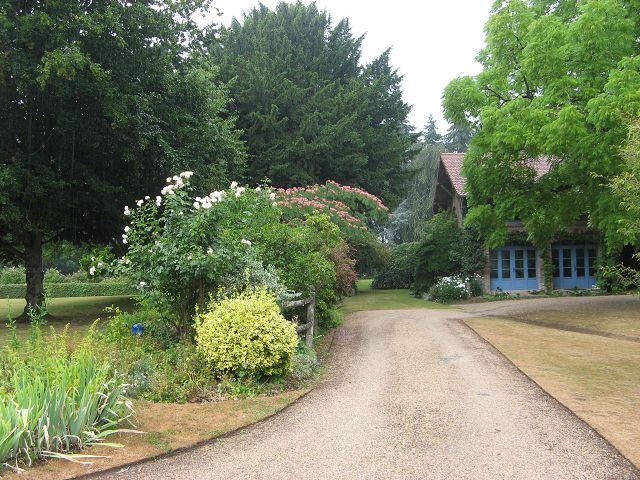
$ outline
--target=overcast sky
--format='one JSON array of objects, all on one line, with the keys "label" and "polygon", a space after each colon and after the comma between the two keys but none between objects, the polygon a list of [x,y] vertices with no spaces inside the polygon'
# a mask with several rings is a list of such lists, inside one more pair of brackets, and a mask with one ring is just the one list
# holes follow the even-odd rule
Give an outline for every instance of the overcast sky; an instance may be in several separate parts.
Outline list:
[{"label": "overcast sky", "polygon": [[[345,17],[349,18],[354,36],[366,34],[363,46],[363,62],[369,61],[391,46],[391,62],[404,77],[403,88],[405,101],[413,106],[410,116],[411,123],[421,130],[429,113],[433,114],[442,133],[448,127],[442,116],[441,98],[444,87],[456,76],[477,74],[481,67],[474,59],[484,44],[483,28],[494,0],[397,0],[384,2],[377,0],[315,0],[318,7],[330,13],[334,23]],[[242,14],[258,4],[258,0],[218,0],[214,3],[224,15],[210,18],[216,22],[228,25],[233,17],[241,18]],[[273,9],[280,0],[262,0],[263,4]],[[311,0],[302,0],[308,4]]]}]

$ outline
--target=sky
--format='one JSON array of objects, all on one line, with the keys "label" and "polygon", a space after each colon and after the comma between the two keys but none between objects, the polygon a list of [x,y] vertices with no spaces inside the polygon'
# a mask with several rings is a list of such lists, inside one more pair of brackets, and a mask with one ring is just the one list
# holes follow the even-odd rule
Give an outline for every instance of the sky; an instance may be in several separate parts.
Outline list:
[{"label": "sky", "polygon": [[[362,47],[362,60],[365,64],[391,46],[391,63],[404,76],[403,83],[404,101],[413,106],[409,120],[418,130],[422,130],[429,114],[433,114],[441,134],[446,131],[447,123],[442,116],[441,98],[443,90],[450,81],[458,76],[478,74],[482,68],[474,59],[484,44],[484,25],[487,21],[493,0],[397,0],[383,2],[379,0],[316,0],[316,5],[330,13],[334,24],[344,17],[349,18],[353,36],[366,35]],[[223,16],[210,15],[212,21],[228,25],[233,17],[239,18],[258,4],[258,0],[216,0],[215,5]],[[273,9],[280,0],[262,0],[263,4]],[[301,0],[307,5],[312,0]]]}]

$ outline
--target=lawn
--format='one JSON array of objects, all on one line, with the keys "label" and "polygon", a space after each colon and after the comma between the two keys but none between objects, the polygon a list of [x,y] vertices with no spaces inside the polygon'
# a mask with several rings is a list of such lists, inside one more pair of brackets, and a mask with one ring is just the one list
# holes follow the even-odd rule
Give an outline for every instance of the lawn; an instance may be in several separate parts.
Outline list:
[{"label": "lawn", "polygon": [[412,309],[431,308],[440,309],[448,307],[445,305],[417,298],[411,295],[409,290],[405,289],[383,290],[371,289],[372,280],[358,280],[358,291],[355,296],[346,298],[343,301],[341,309],[346,314],[354,313],[358,311],[377,310]]},{"label": "lawn", "polygon": [[[467,324],[507,356],[510,360],[548,392],[597,430],[634,463],[640,466],[640,344],[631,341],[560,330],[536,325],[525,324],[503,318],[481,317],[467,320]],[[569,310],[560,314],[535,312],[536,320],[556,324],[566,324],[572,326],[587,326],[627,333],[629,329],[621,326],[616,309],[610,312],[615,320],[609,324],[606,315],[601,308],[593,310],[592,319],[584,312],[573,318]]]},{"label": "lawn", "polygon": [[[134,301],[132,297],[126,296],[117,296],[113,297],[101,296],[99,297],[80,297],[52,298],[47,301],[48,309],[52,317],[48,320],[48,324],[57,330],[62,330],[66,324],[70,323],[69,334],[71,340],[81,337],[98,317],[104,317],[104,308],[115,305],[124,310],[131,310],[134,306]],[[16,317],[22,313],[25,303],[23,299],[0,300],[0,318],[2,322],[0,326],[0,346],[6,345],[8,341],[8,330],[3,322],[10,316]],[[28,325],[20,324],[17,327],[19,339],[24,340],[28,335]]]}]

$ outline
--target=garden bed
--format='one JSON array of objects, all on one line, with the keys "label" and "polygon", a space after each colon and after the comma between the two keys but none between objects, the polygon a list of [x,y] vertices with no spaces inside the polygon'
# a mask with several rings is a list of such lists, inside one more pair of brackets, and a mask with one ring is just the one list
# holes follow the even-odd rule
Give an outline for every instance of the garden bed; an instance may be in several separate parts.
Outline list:
[{"label": "garden bed", "polygon": [[1,477],[10,480],[26,479],[47,480],[61,480],[122,467],[129,464],[146,460],[178,450],[186,449],[229,433],[268,418],[296,401],[310,389],[300,389],[274,395],[212,403],[194,403],[180,404],[139,402],[135,403],[136,414],[135,425],[143,434],[120,434],[110,438],[109,441],[122,443],[126,448],[118,449],[102,446],[89,448],[82,454],[103,455],[108,458],[92,459],[93,464],[83,465],[63,460],[42,460],[34,467],[21,474],[6,472]]}]

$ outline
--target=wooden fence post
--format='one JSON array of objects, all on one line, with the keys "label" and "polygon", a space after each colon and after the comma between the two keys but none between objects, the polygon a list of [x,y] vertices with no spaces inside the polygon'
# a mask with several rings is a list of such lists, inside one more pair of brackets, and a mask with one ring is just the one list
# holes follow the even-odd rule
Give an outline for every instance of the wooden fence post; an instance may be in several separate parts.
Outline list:
[{"label": "wooden fence post", "polygon": [[305,336],[305,343],[308,348],[312,348],[315,330],[315,302],[316,298],[315,289],[312,289],[311,300],[307,306],[306,322],[308,326]]}]

